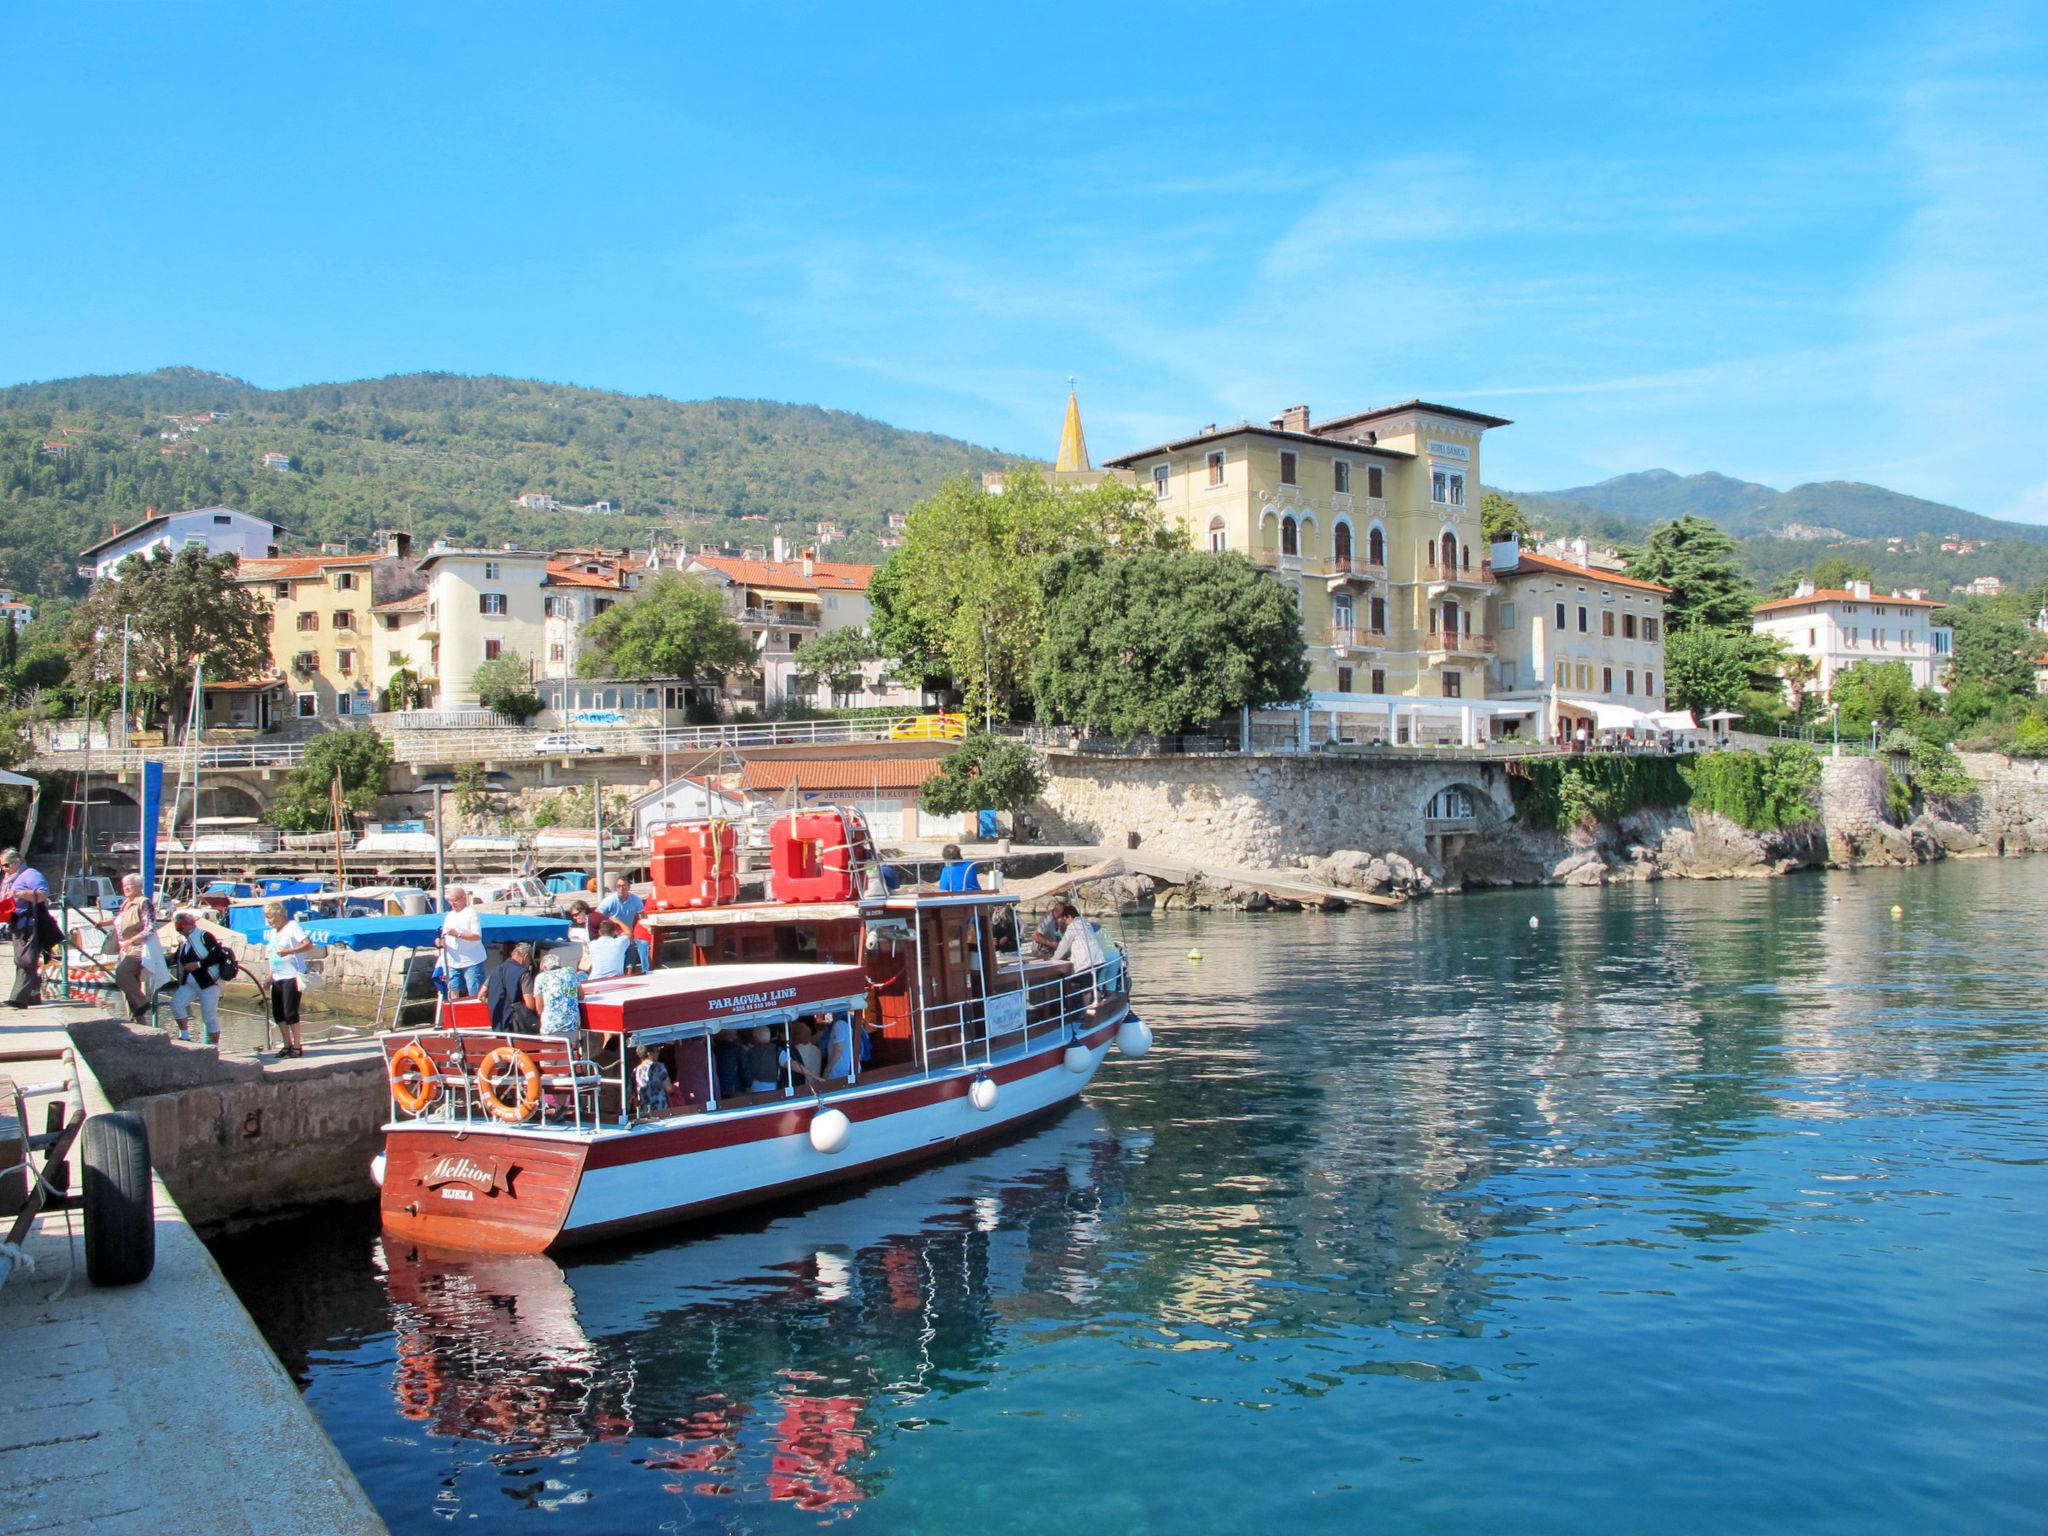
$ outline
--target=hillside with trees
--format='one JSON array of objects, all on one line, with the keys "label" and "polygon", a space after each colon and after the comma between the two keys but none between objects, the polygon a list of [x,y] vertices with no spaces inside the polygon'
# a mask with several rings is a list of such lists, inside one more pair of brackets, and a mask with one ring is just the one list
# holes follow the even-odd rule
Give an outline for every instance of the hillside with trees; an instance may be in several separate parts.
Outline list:
[{"label": "hillside with trees", "polygon": [[[285,524],[305,547],[393,528],[471,542],[642,544],[658,531],[695,540],[764,542],[778,529],[801,543],[820,521],[837,521],[847,534],[834,557],[875,560],[888,514],[904,512],[952,478],[1019,462],[971,444],[814,406],[723,399],[683,402],[517,379],[432,373],[271,391],[219,374],[178,367],[145,374],[83,378],[0,388],[0,584],[43,594],[78,592],[77,551],[153,507],[168,510],[222,502]],[[515,507],[524,493],[547,495],[568,507],[610,501],[615,516]],[[266,468],[265,454],[283,455],[288,468]]]}]

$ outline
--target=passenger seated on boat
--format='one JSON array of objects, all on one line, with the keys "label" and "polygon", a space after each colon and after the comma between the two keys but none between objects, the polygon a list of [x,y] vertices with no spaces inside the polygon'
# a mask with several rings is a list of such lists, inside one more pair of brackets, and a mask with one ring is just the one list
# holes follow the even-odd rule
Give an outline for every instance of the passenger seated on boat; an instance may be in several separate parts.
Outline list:
[{"label": "passenger seated on boat", "polygon": [[967,892],[980,890],[977,866],[971,861],[964,860],[959,844],[949,843],[942,850],[943,866],[937,887],[944,892]]},{"label": "passenger seated on boat", "polygon": [[560,955],[550,953],[541,962],[539,974],[533,980],[532,988],[540,1018],[539,1033],[546,1035],[572,1036],[581,1026],[580,1003],[580,973],[563,965]]},{"label": "passenger seated on boat", "polygon": [[714,1036],[711,1050],[715,1077],[717,1097],[722,1100],[746,1092],[746,1050],[732,1031],[723,1029]]},{"label": "passenger seated on boat", "polygon": [[1014,910],[1007,906],[997,909],[990,924],[991,938],[999,954],[1016,952],[1019,947],[1019,932]]},{"label": "passenger seated on boat", "polygon": [[634,1076],[639,1112],[645,1115],[665,1113],[669,1106],[668,1093],[670,1082],[669,1070],[653,1047],[641,1047],[638,1052],[638,1060],[634,1070]]},{"label": "passenger seated on boat", "polygon": [[795,1057],[799,1079],[805,1081],[815,1081],[822,1076],[822,1054],[815,1039],[817,1033],[811,1020],[798,1019],[789,1026],[790,1047]]},{"label": "passenger seated on boat", "polygon": [[607,919],[602,921],[600,935],[589,940],[586,952],[588,977],[593,980],[615,978],[626,974],[628,960],[632,950],[632,941],[624,925],[615,919]]},{"label": "passenger seated on boat", "polygon": [[1050,956],[1058,947],[1062,937],[1062,929],[1058,917],[1059,904],[1056,904],[1034,928],[1032,938],[1034,949],[1040,957]]},{"label": "passenger seated on boat", "polygon": [[751,1093],[774,1092],[782,1086],[782,1073],[788,1057],[774,1044],[772,1033],[766,1025],[752,1028],[744,1056],[747,1091]]},{"label": "passenger seated on boat", "polygon": [[493,1029],[501,1033],[529,1034],[538,1032],[539,1020],[530,978],[532,946],[524,942],[512,945],[492,976],[486,992],[486,1001]]},{"label": "passenger seated on boat", "polygon": [[1080,914],[1070,902],[1060,901],[1052,910],[1061,931],[1061,938],[1051,957],[1053,963],[1064,963],[1071,975],[1093,970],[1106,962],[1101,940],[1094,924]]}]

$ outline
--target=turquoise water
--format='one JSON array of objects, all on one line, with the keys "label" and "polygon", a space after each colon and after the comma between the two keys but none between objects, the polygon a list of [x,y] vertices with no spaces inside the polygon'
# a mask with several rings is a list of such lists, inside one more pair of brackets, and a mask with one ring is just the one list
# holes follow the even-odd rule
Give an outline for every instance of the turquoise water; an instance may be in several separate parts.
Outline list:
[{"label": "turquoise water", "polygon": [[1077,1110],[1009,1145],[857,1195],[673,1240],[573,1257],[437,1265],[379,1246],[373,1219],[322,1217],[222,1245],[223,1264],[394,1530],[788,1531],[845,1521],[884,1531],[2039,1531],[2048,1503],[2048,1093],[2041,937],[2048,929],[2048,860],[1851,876],[1460,896],[1382,914],[1166,918],[1127,925],[1155,1054],[1110,1064]]}]

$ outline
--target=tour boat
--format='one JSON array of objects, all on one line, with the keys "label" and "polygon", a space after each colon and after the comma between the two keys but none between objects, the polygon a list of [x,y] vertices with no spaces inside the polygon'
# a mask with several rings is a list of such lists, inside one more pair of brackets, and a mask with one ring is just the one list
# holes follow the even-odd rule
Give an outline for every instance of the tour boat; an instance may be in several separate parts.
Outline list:
[{"label": "tour boat", "polygon": [[[1150,1049],[1150,1031],[1131,1008],[1127,962],[1105,943],[1102,963],[1077,970],[1014,951],[1015,895],[889,888],[859,813],[828,807],[784,817],[771,828],[767,900],[738,902],[738,829],[718,820],[665,827],[654,840],[654,898],[639,927],[656,960],[648,974],[584,983],[575,1035],[494,1033],[475,1000],[449,1005],[438,1027],[383,1035],[392,1106],[377,1172],[385,1231],[430,1248],[539,1253],[872,1176],[1002,1135],[1076,1100],[1114,1045],[1134,1057]],[[851,1021],[856,1060],[847,1076],[826,1080],[807,1026]],[[674,1087],[661,1102],[648,1102],[634,1071],[646,1052],[663,1066]],[[734,1050],[746,1075],[731,1092]]]}]

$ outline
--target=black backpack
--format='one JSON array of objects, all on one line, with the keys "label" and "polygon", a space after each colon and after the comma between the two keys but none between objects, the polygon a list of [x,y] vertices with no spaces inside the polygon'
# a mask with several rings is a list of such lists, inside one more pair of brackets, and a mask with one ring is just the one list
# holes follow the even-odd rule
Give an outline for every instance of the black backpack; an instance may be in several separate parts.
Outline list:
[{"label": "black backpack", "polygon": [[226,946],[218,942],[211,934],[206,934],[206,945],[209,961],[213,963],[220,983],[225,983],[234,979],[240,974],[240,967],[232,951]]}]

